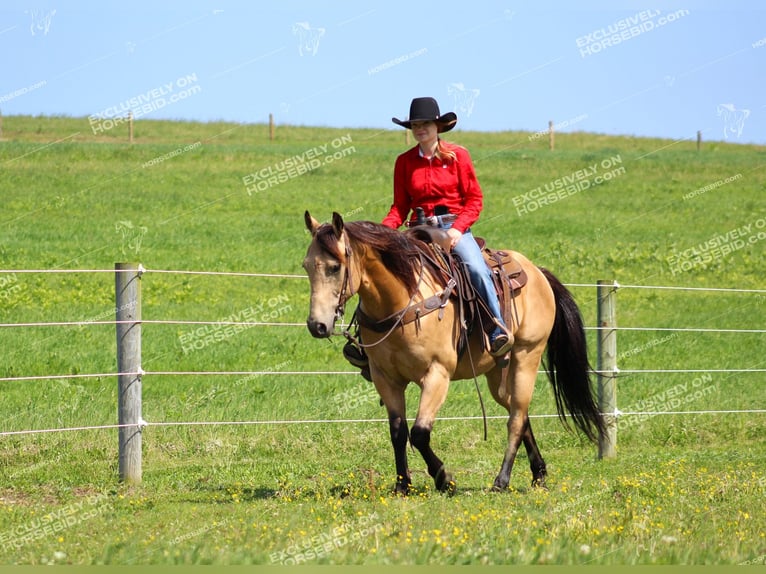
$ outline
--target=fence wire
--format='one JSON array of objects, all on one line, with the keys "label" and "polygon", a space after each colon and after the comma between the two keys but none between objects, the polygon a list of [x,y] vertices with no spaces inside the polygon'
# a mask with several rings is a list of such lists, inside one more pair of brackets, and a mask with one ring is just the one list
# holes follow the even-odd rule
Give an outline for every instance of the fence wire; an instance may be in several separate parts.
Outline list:
[{"label": "fence wire", "polygon": [[[136,424],[118,424],[10,431],[0,432],[0,437],[91,430],[106,430],[130,427],[168,427],[254,425],[297,425],[383,423],[388,419],[310,419],[302,420],[212,421],[141,422]],[[358,371],[142,371],[126,373],[87,373],[7,377],[0,377],[0,382],[53,380],[87,378],[107,378],[125,376],[252,376],[265,375],[288,376],[359,375]],[[230,325],[284,327],[305,327],[304,323],[212,321],[158,320],[143,320],[137,321],[123,321],[109,320],[0,323],[0,328],[115,325],[123,323],[186,325]],[[147,269],[140,265],[137,271],[140,275],[148,273],[186,275],[305,279],[305,275],[240,272]],[[766,409],[744,409],[735,410],[642,411],[616,412],[601,414],[618,417],[670,415],[749,414],[765,414]],[[647,327],[586,327],[587,330],[648,331],[668,331],[681,332],[759,334],[766,333],[766,329],[738,329]],[[764,368],[742,369],[628,369],[605,373],[594,373],[611,375],[677,373],[753,373],[766,372]],[[640,289],[703,292],[722,292],[756,294],[766,294],[766,289],[751,289],[673,286],[621,285],[615,281],[614,289]],[[136,273],[135,269],[19,269],[0,271],[7,274],[92,274],[128,272]],[[470,421],[482,418],[474,416],[440,417],[440,421]],[[595,283],[567,283],[566,287],[596,288],[602,285]],[[528,415],[532,418],[558,418],[558,414]],[[496,415],[486,419],[507,419],[505,415]]]}]

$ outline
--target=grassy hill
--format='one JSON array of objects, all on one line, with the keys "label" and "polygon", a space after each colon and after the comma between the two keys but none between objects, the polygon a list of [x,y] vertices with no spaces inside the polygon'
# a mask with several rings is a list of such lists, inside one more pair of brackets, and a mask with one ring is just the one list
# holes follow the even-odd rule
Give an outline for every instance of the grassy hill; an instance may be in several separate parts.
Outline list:
[{"label": "grassy hill", "polygon": [[[528,490],[527,462],[520,455],[507,496],[487,493],[502,458],[505,421],[491,419],[489,442],[481,441],[479,421],[438,421],[433,447],[457,474],[458,495],[449,500],[434,493],[419,457],[411,456],[417,495],[406,501],[390,497],[394,466],[385,423],[177,427],[149,426],[144,431],[144,483],[136,488],[117,484],[116,430],[0,436],[0,563],[277,563],[328,540],[336,545],[310,563],[737,563],[764,559],[766,525],[759,509],[765,493],[763,414],[627,415],[621,422],[616,461],[596,461],[593,447],[564,430],[555,419],[535,419],[536,433],[551,476],[549,493]],[[393,159],[408,147],[402,130],[367,130],[277,126],[273,142],[265,125],[137,121],[131,145],[125,124],[95,135],[87,118],[3,117],[0,145],[0,323],[111,320],[114,308],[113,273],[29,274],[13,270],[76,269],[111,270],[117,261],[140,261],[148,271],[142,278],[143,319],[196,321],[249,320],[302,324],[308,310],[308,285],[305,279],[167,274],[162,269],[299,275],[308,239],[302,223],[305,209],[324,221],[336,210],[349,219],[381,220],[390,205]],[[764,369],[763,333],[733,333],[725,330],[763,329],[765,292],[646,289],[634,286],[708,287],[763,291],[766,271],[766,151],[764,147],[680,141],[560,133],[551,152],[546,138],[519,132],[477,133],[455,131],[446,138],[470,149],[485,196],[485,211],[473,231],[498,247],[515,248],[571,286],[589,327],[595,324],[595,281],[618,280],[618,326],[685,330],[624,330],[618,334],[618,367],[627,372],[618,382],[618,406],[628,412],[766,409],[763,372],[724,372],[728,369]],[[216,340],[206,339],[214,326],[144,325],[143,368],[147,371],[348,371],[344,375],[148,376],[144,379],[144,417],[148,422],[379,419],[385,416],[372,391],[340,357],[340,340],[315,341],[302,326],[252,327]],[[0,377],[115,372],[114,326],[0,327]],[[115,424],[116,377],[2,382],[1,431]],[[473,382],[453,383],[443,417],[476,416],[479,412]],[[532,405],[532,415],[555,412],[549,385],[541,376]],[[71,511],[78,519],[58,532],[45,533],[35,519]],[[410,389],[409,407],[414,419],[418,389]],[[331,534],[339,528],[348,534],[343,545]]]}]

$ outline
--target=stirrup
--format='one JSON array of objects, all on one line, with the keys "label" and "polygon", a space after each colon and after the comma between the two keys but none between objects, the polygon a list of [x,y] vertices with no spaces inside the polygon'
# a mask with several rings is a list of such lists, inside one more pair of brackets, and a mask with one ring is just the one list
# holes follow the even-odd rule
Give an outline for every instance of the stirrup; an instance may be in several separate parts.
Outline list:
[{"label": "stirrup", "polygon": [[349,340],[343,347],[343,355],[346,360],[354,366],[361,369],[369,368],[369,360],[364,350],[360,348]]},{"label": "stirrup", "polygon": [[490,345],[490,354],[496,358],[501,358],[508,354],[511,350],[514,342],[505,334],[499,334]]},{"label": "stirrup", "polygon": [[497,319],[494,320],[496,328],[502,329],[502,332],[495,337],[494,340],[490,340],[489,351],[492,356],[496,358],[501,358],[508,354],[512,349],[514,342],[514,336],[508,331],[507,327],[503,326]]}]

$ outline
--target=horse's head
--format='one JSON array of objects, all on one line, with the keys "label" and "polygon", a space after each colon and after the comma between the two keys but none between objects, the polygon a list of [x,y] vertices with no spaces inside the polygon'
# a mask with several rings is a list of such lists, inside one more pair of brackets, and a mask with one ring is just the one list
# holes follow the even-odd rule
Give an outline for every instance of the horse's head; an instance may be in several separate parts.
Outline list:
[{"label": "horse's head", "polygon": [[313,236],[303,263],[309,278],[311,289],[310,307],[307,326],[313,336],[319,338],[331,337],[336,321],[343,313],[345,303],[353,294],[350,286],[348,264],[350,256],[350,247],[343,232],[344,225],[342,217],[337,213],[333,214],[332,225],[322,225],[306,211],[304,217],[306,226]]}]

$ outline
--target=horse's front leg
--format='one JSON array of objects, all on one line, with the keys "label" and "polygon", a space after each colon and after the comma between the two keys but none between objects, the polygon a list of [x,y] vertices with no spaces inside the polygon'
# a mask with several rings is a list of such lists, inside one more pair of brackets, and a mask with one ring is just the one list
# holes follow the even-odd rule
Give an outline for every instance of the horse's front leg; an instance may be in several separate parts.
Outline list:
[{"label": "horse's front leg", "polygon": [[444,464],[440,458],[436,456],[430,446],[431,433],[436,416],[446,398],[449,386],[450,379],[445,369],[441,365],[433,364],[421,382],[422,392],[417,416],[411,430],[410,439],[411,443],[421,454],[426,463],[429,475],[434,479],[437,490],[453,494],[456,487],[453,477],[445,468]]},{"label": "horse's front leg", "polygon": [[405,417],[401,415],[389,413],[389,421],[391,440],[394,452],[396,471],[397,474],[394,492],[397,494],[407,495],[411,485],[411,476],[408,466],[406,449],[408,440],[408,430]]},{"label": "horse's front leg", "polygon": [[390,435],[394,454],[397,477],[395,487],[395,493],[404,495],[408,493],[411,483],[411,478],[407,458],[407,445],[409,436],[406,418],[405,391],[406,385],[392,383],[373,367],[372,372],[372,377],[377,390],[387,410],[389,422]]}]

